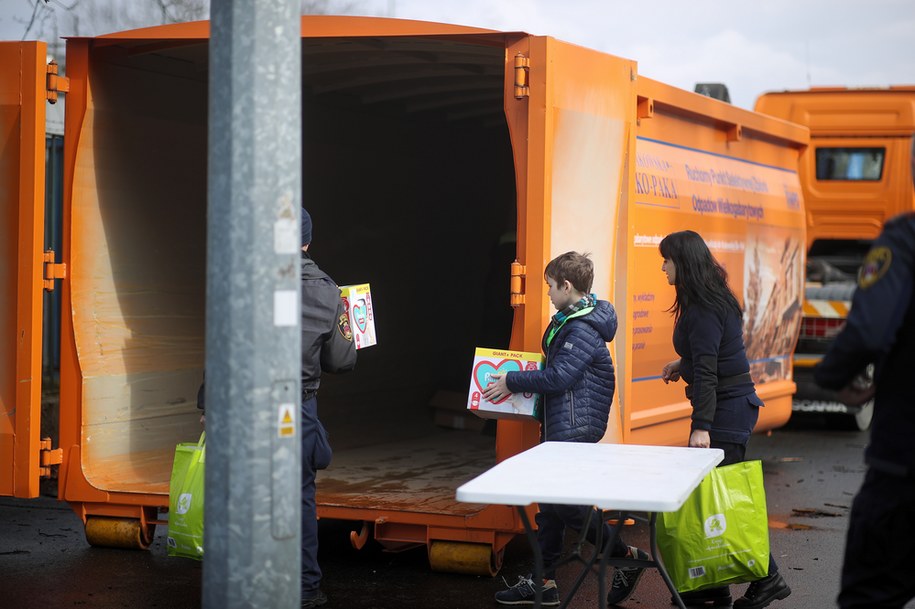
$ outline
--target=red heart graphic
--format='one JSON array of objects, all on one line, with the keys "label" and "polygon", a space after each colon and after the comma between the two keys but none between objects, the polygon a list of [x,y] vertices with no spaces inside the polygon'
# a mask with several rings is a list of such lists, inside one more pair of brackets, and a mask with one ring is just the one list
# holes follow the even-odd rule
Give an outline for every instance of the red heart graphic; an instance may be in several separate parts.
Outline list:
[{"label": "red heart graphic", "polygon": [[[506,359],[496,364],[487,360],[480,360],[475,366],[473,372],[473,380],[477,387],[482,391],[485,387],[483,383],[486,375],[494,373],[506,373],[510,371],[520,371],[522,367],[520,361]],[[509,394],[497,401],[490,401],[490,403],[499,404],[507,400],[511,394]]]}]

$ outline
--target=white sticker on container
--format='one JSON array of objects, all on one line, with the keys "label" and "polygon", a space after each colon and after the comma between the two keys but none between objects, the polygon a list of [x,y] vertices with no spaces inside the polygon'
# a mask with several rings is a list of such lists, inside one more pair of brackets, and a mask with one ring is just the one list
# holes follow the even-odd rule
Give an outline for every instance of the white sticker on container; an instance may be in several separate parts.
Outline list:
[{"label": "white sticker on container", "polygon": [[301,235],[298,224],[292,219],[279,219],[274,224],[274,251],[278,254],[293,254],[298,252],[301,247],[300,241]]},{"label": "white sticker on container", "polygon": [[274,292],[274,325],[279,327],[292,326],[297,326],[299,322],[299,314],[297,294],[295,290],[278,290]]}]

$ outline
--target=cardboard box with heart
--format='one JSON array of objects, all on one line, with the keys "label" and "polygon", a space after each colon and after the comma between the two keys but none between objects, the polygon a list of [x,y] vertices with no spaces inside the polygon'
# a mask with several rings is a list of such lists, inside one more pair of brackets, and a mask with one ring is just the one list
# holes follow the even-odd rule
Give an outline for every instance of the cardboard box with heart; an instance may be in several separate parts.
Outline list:
[{"label": "cardboard box with heart", "polygon": [[523,420],[538,420],[541,398],[539,394],[530,393],[512,394],[496,402],[486,401],[482,395],[482,390],[492,382],[491,374],[515,371],[540,370],[543,365],[543,355],[535,353],[477,348],[473,364],[468,398],[467,409],[482,418]]},{"label": "cardboard box with heart", "polygon": [[353,285],[340,286],[341,294],[345,310],[349,318],[350,325],[357,350],[370,346],[375,345],[377,341],[374,320],[374,315],[370,287],[370,283]]}]

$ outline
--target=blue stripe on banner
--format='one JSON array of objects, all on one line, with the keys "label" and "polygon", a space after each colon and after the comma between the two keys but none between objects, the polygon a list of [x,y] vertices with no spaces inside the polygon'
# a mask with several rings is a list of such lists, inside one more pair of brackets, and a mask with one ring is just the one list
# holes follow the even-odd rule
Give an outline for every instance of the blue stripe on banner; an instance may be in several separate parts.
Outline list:
[{"label": "blue stripe on banner", "polygon": [[793,174],[797,174],[797,170],[792,170],[781,167],[766,164],[747,160],[740,158],[718,153],[711,152],[692,147],[675,144],[660,140],[640,136],[636,139],[691,151],[707,155],[723,158],[740,162],[747,164],[769,168]]},{"label": "blue stripe on banner", "polygon": [[654,203],[650,203],[642,201],[636,201],[636,205],[648,206],[652,206],[659,207],[667,209],[680,209],[680,204],[669,205]]}]

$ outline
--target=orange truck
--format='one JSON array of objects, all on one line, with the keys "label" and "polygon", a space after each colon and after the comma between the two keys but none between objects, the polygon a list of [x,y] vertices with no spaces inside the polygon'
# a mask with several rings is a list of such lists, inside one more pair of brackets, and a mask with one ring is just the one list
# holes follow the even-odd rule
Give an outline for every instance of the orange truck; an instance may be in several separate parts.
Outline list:
[{"label": "orange truck", "polygon": [[758,97],[756,111],[808,126],[812,143],[801,156],[799,172],[807,216],[807,278],[801,330],[794,361],[794,378],[798,388],[794,407],[798,412],[827,412],[840,427],[864,430],[870,426],[873,413],[873,401],[856,408],[848,407],[837,400],[833,392],[818,388],[812,379],[812,371],[844,324],[855,288],[857,271],[873,240],[878,236],[885,221],[898,213],[915,209],[911,164],[915,143],[915,86],[892,86],[884,88],[854,88],[824,87],[805,90],[768,93]]},{"label": "orange truck", "polygon": [[[791,365],[800,316],[806,234],[797,162],[808,143],[808,129],[640,77],[635,62],[541,36],[422,22],[359,17],[302,17],[304,203],[315,221],[313,255],[340,284],[371,282],[378,345],[360,351],[359,367],[346,377],[324,376],[319,407],[335,448],[334,462],[318,480],[318,516],[353,522],[349,541],[359,548],[371,538],[391,550],[425,547],[436,570],[493,574],[500,568],[505,545],[524,528],[510,507],[458,503],[455,487],[539,440],[536,424],[505,420],[479,431],[468,431],[478,420],[464,411],[475,347],[536,351],[551,311],[542,274],[547,261],[566,250],[590,251],[596,267],[595,292],[616,305],[621,325],[611,348],[619,379],[605,442],[684,444],[691,410],[681,384],[663,384],[659,370],[675,356],[671,345],[673,289],[664,280],[657,243],[668,232],[692,227],[704,235],[746,307],[747,348],[764,407],[758,430],[779,427],[791,416]],[[9,135],[0,170],[3,176],[0,336],[0,494],[34,498],[41,478],[58,466],[58,495],[83,519],[90,544],[143,548],[164,521],[174,446],[200,435],[195,396],[203,375],[206,260],[208,22],[196,22],[67,40],[66,80],[49,72],[42,42],[0,44],[2,128]],[[63,252],[45,253],[40,237],[43,220],[43,132],[46,99],[66,88]],[[41,293],[62,290],[59,439],[42,439],[39,434]]]}]

